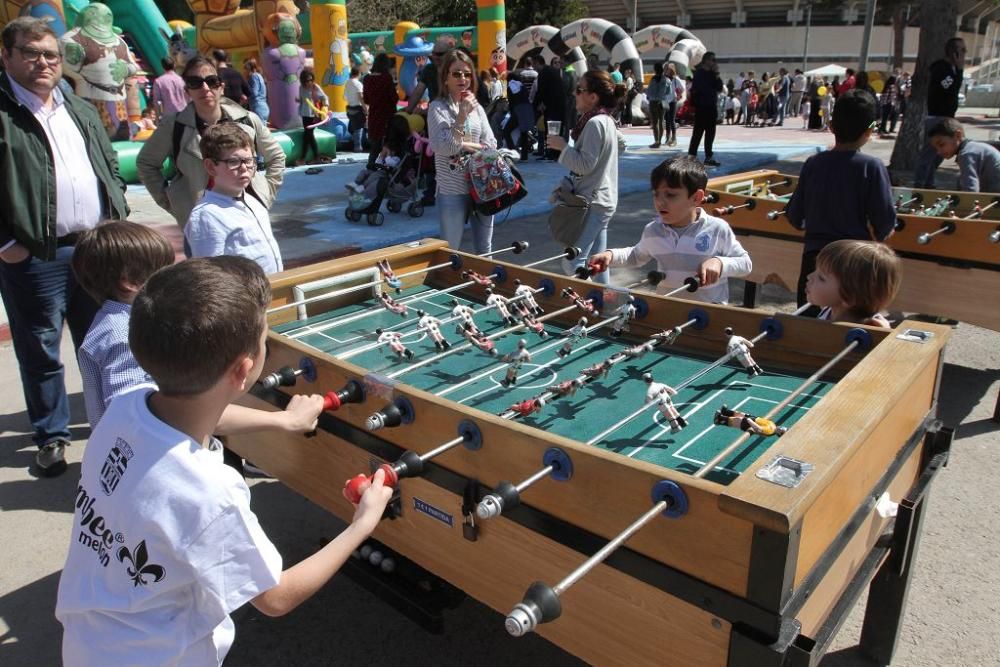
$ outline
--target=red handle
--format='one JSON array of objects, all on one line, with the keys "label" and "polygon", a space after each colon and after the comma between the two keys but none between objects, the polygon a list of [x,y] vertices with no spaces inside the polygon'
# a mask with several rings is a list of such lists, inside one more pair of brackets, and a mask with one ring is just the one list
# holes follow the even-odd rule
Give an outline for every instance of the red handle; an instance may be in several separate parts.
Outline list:
[{"label": "red handle", "polygon": [[335,411],[341,407],[342,403],[336,394],[332,391],[327,393],[324,397],[323,410],[326,411]]},{"label": "red handle", "polygon": [[[346,499],[353,504],[358,504],[365,491],[371,486],[373,475],[358,474],[346,482],[343,490],[343,494]],[[398,481],[398,476],[396,472],[390,464],[381,464],[380,469],[384,471],[384,485],[390,488],[395,488]]]}]

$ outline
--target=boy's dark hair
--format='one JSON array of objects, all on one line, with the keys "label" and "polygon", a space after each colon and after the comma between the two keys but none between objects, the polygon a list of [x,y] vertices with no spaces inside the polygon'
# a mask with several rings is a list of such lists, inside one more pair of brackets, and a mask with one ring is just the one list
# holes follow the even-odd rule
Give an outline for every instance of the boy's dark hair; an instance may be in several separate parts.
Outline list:
[{"label": "boy's dark hair", "polygon": [[205,159],[221,160],[225,153],[244,148],[253,151],[253,143],[248,133],[236,122],[221,122],[208,128],[200,140],[200,152]]},{"label": "boy's dark hair", "polygon": [[256,357],[263,328],[265,310],[271,299],[270,285],[263,271],[256,262],[236,255],[193,259],[162,269],[150,278],[133,303],[129,331],[129,345],[136,360],[152,377],[165,396],[182,396],[202,393],[212,388],[240,356]]},{"label": "boy's dark hair", "polygon": [[98,302],[121,299],[120,284],[126,282],[141,287],[153,273],[174,263],[175,253],[168,241],[159,233],[146,226],[128,221],[107,221],[80,234],[74,249],[71,265],[78,282],[88,294]]},{"label": "boy's dark hair", "polygon": [[857,142],[877,119],[878,104],[873,95],[866,90],[850,89],[839,96],[834,106],[833,113],[833,129],[837,143],[846,144]]},{"label": "boy's dark hair", "polygon": [[672,188],[685,188],[689,196],[693,195],[696,191],[707,187],[708,177],[703,165],[695,158],[688,155],[683,155],[668,159],[659,164],[651,173],[650,178],[651,189],[655,191],[662,183]]},{"label": "boy's dark hair", "polygon": [[931,127],[927,134],[928,138],[938,136],[946,136],[953,139],[963,128],[960,122],[953,118],[942,118],[938,123]]},{"label": "boy's dark hair", "polygon": [[163,57],[161,60],[161,65],[164,71],[171,71],[175,69],[175,64],[172,58],[168,57]]},{"label": "boy's dark hair", "polygon": [[221,49],[214,49],[212,52],[213,59],[219,63],[228,63],[228,55],[225,50]]}]

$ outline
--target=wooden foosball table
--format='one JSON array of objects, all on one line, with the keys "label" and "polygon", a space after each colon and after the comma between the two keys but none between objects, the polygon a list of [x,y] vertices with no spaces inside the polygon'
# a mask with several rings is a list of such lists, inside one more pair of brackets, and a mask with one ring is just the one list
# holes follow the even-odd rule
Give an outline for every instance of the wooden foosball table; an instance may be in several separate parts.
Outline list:
[{"label": "wooden foosball table", "polygon": [[[950,449],[950,431],[934,419],[947,327],[910,321],[891,331],[706,304],[642,291],[614,289],[501,261],[524,245],[480,257],[453,252],[440,241],[428,240],[296,269],[274,277],[266,376],[245,400],[249,406],[280,410],[294,393],[327,393],[327,408],[315,437],[271,433],[234,438],[229,446],[296,491],[347,521],[354,510],[343,494],[345,480],[386,465],[398,479],[396,500],[373,537],[395,553],[502,613],[511,638],[533,631],[593,665],[815,665],[864,588],[870,587],[862,644],[869,656],[888,664],[898,634],[921,528],[923,502]],[[675,390],[668,401],[684,421],[674,420],[661,397],[648,401],[653,380]],[[472,308],[478,343],[456,313],[459,305]],[[416,318],[436,316],[444,346]],[[486,302],[492,293],[504,296],[511,318]],[[733,352],[730,328],[753,347]],[[404,351],[379,339],[386,331],[396,331]],[[512,360],[524,349],[531,353],[518,364],[511,382]]]},{"label": "wooden foosball table", "polygon": [[[903,283],[892,308],[902,311],[943,316],[1000,331],[1000,308],[987,305],[996,302],[1000,290],[1000,194],[956,192],[894,188],[898,216],[897,229],[887,242],[902,259]],[[753,259],[754,269],[747,280],[757,284],[773,283],[795,292],[801,259],[803,233],[790,225],[783,213],[799,179],[771,170],[760,170],[711,179],[708,189],[713,203],[705,205],[708,211],[719,209]],[[751,287],[746,305],[751,305],[755,292]]]}]

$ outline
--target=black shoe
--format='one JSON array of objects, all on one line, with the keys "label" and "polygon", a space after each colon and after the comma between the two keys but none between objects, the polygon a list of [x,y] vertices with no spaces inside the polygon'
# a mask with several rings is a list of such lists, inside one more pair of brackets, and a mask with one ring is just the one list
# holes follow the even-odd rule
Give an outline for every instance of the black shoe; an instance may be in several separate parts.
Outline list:
[{"label": "black shoe", "polygon": [[720,163],[716,160],[712,158],[708,158],[704,161],[704,165],[707,167],[716,167],[720,166]]},{"label": "black shoe", "polygon": [[428,207],[435,206],[435,196],[431,195],[424,195],[419,202],[421,206]]},{"label": "black shoe", "polygon": [[686,427],[688,424],[687,420],[682,416],[678,416],[676,419],[677,424],[682,428]]},{"label": "black shoe", "polygon": [[44,477],[54,477],[60,475],[66,471],[67,465],[64,456],[65,447],[70,443],[63,439],[56,439],[44,445],[36,455],[35,461],[40,475]]},{"label": "black shoe", "polygon": [[414,354],[411,350],[407,349],[404,353],[404,356],[409,360],[413,358]]}]

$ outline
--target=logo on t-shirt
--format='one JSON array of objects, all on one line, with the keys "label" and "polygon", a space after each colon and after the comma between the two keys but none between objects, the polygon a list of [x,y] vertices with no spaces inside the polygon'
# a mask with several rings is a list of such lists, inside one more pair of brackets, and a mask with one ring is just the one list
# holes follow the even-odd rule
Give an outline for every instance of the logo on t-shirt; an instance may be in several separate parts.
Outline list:
[{"label": "logo on t-shirt", "polygon": [[952,75],[950,75],[940,81],[941,88],[945,90],[949,89],[955,81]]},{"label": "logo on t-shirt", "polygon": [[[146,545],[144,540],[135,547],[134,552],[125,547],[121,547],[117,552],[116,557],[123,564],[128,560],[127,573],[131,578],[135,587],[161,581],[165,576],[165,570],[162,566],[148,562],[148,554]],[[146,580],[146,576],[153,578],[150,582]]]},{"label": "logo on t-shirt", "polygon": [[696,237],[695,245],[695,249],[700,252],[704,252],[708,250],[710,243],[711,238],[709,232],[704,232]]},{"label": "logo on t-shirt", "polygon": [[100,485],[105,494],[110,496],[115,490],[126,470],[128,461],[133,457],[134,453],[129,444],[121,438],[117,438],[115,444],[109,452],[102,467],[100,475]]}]

